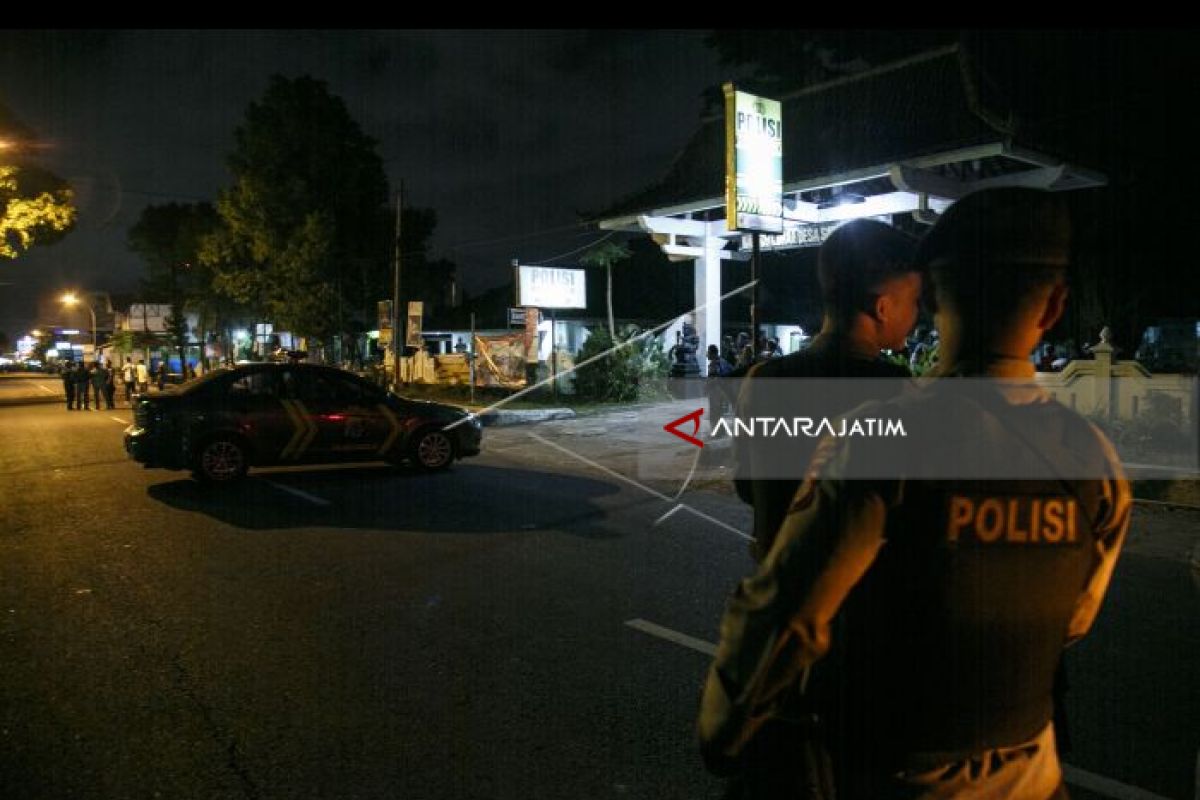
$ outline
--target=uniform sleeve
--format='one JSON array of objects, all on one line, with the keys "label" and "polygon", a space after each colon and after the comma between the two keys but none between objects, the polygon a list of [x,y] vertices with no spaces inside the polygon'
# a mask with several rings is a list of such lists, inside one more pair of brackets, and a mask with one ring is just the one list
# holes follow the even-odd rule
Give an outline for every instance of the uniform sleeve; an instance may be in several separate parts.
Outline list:
[{"label": "uniform sleeve", "polygon": [[[720,643],[704,689],[698,725],[702,752],[710,769],[721,773],[734,765],[742,749],[808,667],[829,651],[830,624],[845,598],[873,562],[881,546],[888,503],[874,486],[839,479],[840,460],[848,457],[846,449],[827,439],[818,447],[808,479],[800,486],[775,543],[756,573],[739,584],[729,600],[721,623]],[[825,466],[824,477],[813,477],[819,467]]]},{"label": "uniform sleeve", "polygon": [[1132,497],[1130,485],[1120,465],[1119,459],[1112,444],[1097,430],[1110,468],[1110,475],[1103,483],[1103,492],[1095,532],[1093,568],[1077,601],[1067,632],[1067,644],[1073,643],[1087,634],[1095,620],[1111,580],[1118,556],[1126,538],[1131,521]]}]

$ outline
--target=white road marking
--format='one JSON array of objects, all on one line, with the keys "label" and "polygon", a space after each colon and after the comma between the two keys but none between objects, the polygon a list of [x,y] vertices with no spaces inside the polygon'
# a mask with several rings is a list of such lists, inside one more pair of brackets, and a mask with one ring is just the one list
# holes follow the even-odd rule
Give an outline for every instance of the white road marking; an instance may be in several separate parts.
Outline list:
[{"label": "white road marking", "polygon": [[132,423],[128,420],[127,420],[110,416],[110,419],[124,425],[128,425]]},{"label": "white road marking", "polygon": [[[630,484],[660,499],[670,502],[675,500],[637,481],[579,454],[546,439],[531,431],[528,435],[541,443],[566,454],[613,477]],[[736,535],[748,541],[753,541],[753,537],[716,518],[685,504],[679,504],[683,508],[695,515],[731,532]]]},{"label": "white road marking", "polygon": [[1062,767],[1065,781],[1074,786],[1109,797],[1119,800],[1169,800],[1162,796],[1137,787],[1121,783],[1117,781],[1064,763]]},{"label": "white road marking", "polygon": [[[1117,800],[1169,800],[1169,798],[1064,763],[1062,769],[1065,781],[1072,785]],[[627,626],[709,656],[714,656],[717,648],[714,644],[656,624],[640,618],[636,618],[625,622]],[[1197,755],[1197,783],[1200,787],[1200,753]]]},{"label": "white road marking", "polygon": [[34,384],[48,394],[55,395],[60,394],[60,392],[50,389],[41,384]]},{"label": "white road marking", "polygon": [[328,506],[332,503],[328,500],[289,486],[269,480],[265,480],[264,482],[276,488],[300,498],[319,506]]},{"label": "white road marking", "polygon": [[671,642],[706,655],[713,656],[716,652],[716,645],[708,642],[656,624],[640,618],[636,618],[624,622],[627,626],[648,634]]}]

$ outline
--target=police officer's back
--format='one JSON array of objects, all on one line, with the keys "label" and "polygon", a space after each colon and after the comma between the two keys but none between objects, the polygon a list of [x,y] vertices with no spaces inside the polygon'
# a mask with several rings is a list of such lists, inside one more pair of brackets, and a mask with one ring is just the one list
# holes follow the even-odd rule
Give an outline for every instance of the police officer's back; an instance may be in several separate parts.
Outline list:
[{"label": "police officer's back", "polygon": [[[1065,795],[1051,720],[1053,674],[1064,646],[1086,634],[1095,619],[1129,525],[1130,490],[1109,441],[1093,426],[1037,389],[1028,355],[1064,310],[1068,227],[1060,199],[1034,190],[1004,189],[972,194],[952,206],[922,243],[918,261],[929,265],[936,290],[943,355],[936,380],[864,411],[907,419],[921,435],[905,442],[887,474],[861,479],[879,466],[886,447],[871,442],[823,440],[763,566],[732,597],[722,625],[722,642],[706,687],[699,728],[706,754],[716,762],[734,755],[748,734],[747,720],[770,708],[805,668],[830,652],[832,637],[842,638],[838,664],[842,683],[830,710],[836,731],[840,797],[968,797],[1041,800]],[[975,391],[962,391],[965,377],[987,378]],[[959,472],[949,472],[939,457],[957,456]]]},{"label": "police officer's back", "polygon": [[[893,379],[873,382],[871,386],[891,392],[899,389],[899,380],[910,376],[906,367],[881,359],[880,349],[900,348],[916,320],[922,277],[912,264],[914,240],[905,234],[876,220],[857,220],[838,227],[825,242],[818,255],[818,274],[824,309],[823,327],[807,349],[749,366],[738,396],[738,417],[746,419],[787,411],[779,384],[773,392],[771,379],[827,379],[850,378]],[[802,467],[812,454],[815,441],[796,438],[785,441],[737,441],[737,472],[734,483],[740,498],[754,507],[755,558],[766,554],[800,480],[754,477],[768,472],[763,464],[785,458]],[[812,418],[835,417],[847,410],[816,385],[804,396],[804,413]]]}]

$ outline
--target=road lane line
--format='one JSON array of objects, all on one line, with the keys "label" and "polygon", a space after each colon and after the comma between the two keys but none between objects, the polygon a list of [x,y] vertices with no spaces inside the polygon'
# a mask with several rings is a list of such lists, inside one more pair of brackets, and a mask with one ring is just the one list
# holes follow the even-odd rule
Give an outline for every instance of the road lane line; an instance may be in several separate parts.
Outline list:
[{"label": "road lane line", "polygon": [[1170,800],[1165,797],[1134,786],[1124,784],[1120,782],[1064,763],[1062,767],[1065,781],[1074,786],[1109,797],[1119,800]]},{"label": "road lane line", "polygon": [[[1068,764],[1062,763],[1063,778],[1071,785],[1118,800],[1170,800],[1165,797],[1143,789],[1114,780]],[[714,644],[656,624],[640,618],[636,618],[625,622],[627,626],[709,656],[714,656],[717,648]],[[1198,753],[1197,771],[1200,778],[1200,753]]]},{"label": "road lane line", "polygon": [[132,423],[128,420],[127,420],[110,416],[110,419],[124,425],[128,425]]},{"label": "road lane line", "polygon": [[625,625],[645,633],[671,642],[706,655],[713,656],[716,652],[716,645],[708,642],[656,624],[640,618],[625,621]]},{"label": "road lane line", "polygon": [[269,480],[264,480],[264,482],[276,488],[300,498],[319,506],[329,506],[331,502],[325,499],[286,485]]},{"label": "road lane line", "polygon": [[[530,431],[529,436],[545,445],[564,453],[615,478],[630,484],[660,499],[674,503],[674,499],[614,470],[542,437]],[[679,504],[682,508],[695,515],[731,532],[736,535],[748,541],[754,541],[753,537],[722,521],[717,519],[686,504]]]},{"label": "road lane line", "polygon": [[34,384],[48,394],[55,395],[59,394],[59,392],[48,388],[41,384]]}]

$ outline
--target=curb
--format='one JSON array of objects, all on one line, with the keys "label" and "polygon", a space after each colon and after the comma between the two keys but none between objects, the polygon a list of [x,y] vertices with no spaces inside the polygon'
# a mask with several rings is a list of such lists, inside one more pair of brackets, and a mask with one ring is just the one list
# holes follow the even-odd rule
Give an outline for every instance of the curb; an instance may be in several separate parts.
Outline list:
[{"label": "curb", "polygon": [[493,427],[535,423],[552,420],[574,419],[578,415],[570,408],[558,408],[556,409],[517,410],[499,410],[486,412],[478,416],[485,427]]},{"label": "curb", "polygon": [[66,400],[65,396],[27,396],[29,397],[6,398],[0,399],[0,407],[55,403],[65,405]]}]

